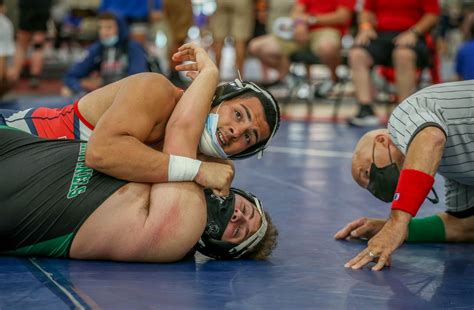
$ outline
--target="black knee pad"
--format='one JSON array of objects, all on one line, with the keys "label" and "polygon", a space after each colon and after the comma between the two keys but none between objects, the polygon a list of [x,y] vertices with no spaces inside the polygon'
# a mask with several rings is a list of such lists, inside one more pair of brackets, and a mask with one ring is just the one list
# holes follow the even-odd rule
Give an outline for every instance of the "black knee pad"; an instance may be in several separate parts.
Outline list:
[{"label": "black knee pad", "polygon": [[36,42],[34,43],[33,44],[33,49],[36,50],[41,50],[44,46],[44,42],[39,42],[41,43]]}]

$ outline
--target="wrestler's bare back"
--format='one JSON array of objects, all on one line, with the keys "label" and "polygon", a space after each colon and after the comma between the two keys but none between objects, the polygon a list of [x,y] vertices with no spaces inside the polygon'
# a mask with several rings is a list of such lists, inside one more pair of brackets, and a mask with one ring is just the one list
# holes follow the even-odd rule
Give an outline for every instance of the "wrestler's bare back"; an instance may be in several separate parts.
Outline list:
[{"label": "wrestler's bare back", "polygon": [[[123,113],[124,118],[127,119],[127,111],[134,110],[134,103],[128,100],[120,101],[124,97],[121,93],[125,92],[132,93],[137,90],[133,86],[138,81],[148,82],[153,78],[153,87],[158,89],[161,92],[169,94],[160,98],[166,98],[166,100],[157,100],[153,103],[156,104],[156,109],[149,112],[155,114],[156,122],[153,128],[150,128],[150,134],[143,142],[147,144],[159,144],[164,139],[166,124],[176,104],[182,96],[183,91],[177,88],[163,76],[151,73],[143,73],[128,77],[98,89],[88,94],[79,100],[78,104],[78,108],[82,116],[95,127],[100,119],[111,108],[112,104],[119,105],[127,108],[119,110],[117,108],[113,113]],[[137,120],[131,119],[126,120],[132,125]],[[137,94],[137,98],[141,94]]]},{"label": "wrestler's bare back", "polygon": [[69,253],[71,258],[84,259],[98,259],[124,261],[159,262],[169,262],[176,261],[184,257],[198,241],[204,229],[206,221],[206,203],[202,189],[192,182],[152,184],[129,183],[118,190],[99,206],[85,221],[75,236]]},{"label": "wrestler's bare back", "polygon": [[[105,259],[129,261],[169,262],[178,260],[186,255],[200,238],[206,222],[205,201],[202,189],[192,181],[188,183],[163,183],[157,184],[129,183],[118,190],[96,209],[80,228],[74,239],[70,252],[71,258],[92,259]],[[133,115],[134,104],[141,104],[147,102],[145,108],[150,110],[155,119],[153,128],[146,130],[150,134],[142,141],[148,144],[160,144],[164,141],[165,130],[168,120],[183,92],[174,86],[165,78],[156,74],[145,73],[132,76],[106,86],[87,95],[79,101],[79,111],[93,126],[108,119],[112,119],[116,122],[126,120],[133,126],[137,119],[127,119],[128,115]],[[142,93],[132,94],[138,84],[144,84],[155,87],[152,98]]]}]

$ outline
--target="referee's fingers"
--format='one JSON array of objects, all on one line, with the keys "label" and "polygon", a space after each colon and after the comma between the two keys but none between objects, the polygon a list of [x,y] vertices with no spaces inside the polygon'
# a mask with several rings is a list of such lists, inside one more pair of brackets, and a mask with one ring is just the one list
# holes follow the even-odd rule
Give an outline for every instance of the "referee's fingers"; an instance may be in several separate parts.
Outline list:
[{"label": "referee's fingers", "polygon": [[[367,248],[362,251],[355,257],[353,258],[344,265],[344,267],[358,269],[353,267],[357,265],[361,262],[365,262],[364,263],[362,266],[366,264],[371,260],[372,260],[372,257],[369,256],[369,249]],[[366,261],[368,257],[369,259],[370,260]]]},{"label": "referee's fingers", "polygon": [[364,218],[360,218],[348,224],[343,228],[337,232],[334,236],[335,239],[342,239],[348,237],[351,233],[353,231],[357,228],[364,224]]},{"label": "referee's fingers", "polygon": [[[372,270],[375,271],[380,271],[383,267],[388,266],[390,265],[390,256],[385,254],[382,254],[379,258],[378,256],[378,260],[375,266],[372,267]],[[387,264],[388,262],[388,265]]]}]

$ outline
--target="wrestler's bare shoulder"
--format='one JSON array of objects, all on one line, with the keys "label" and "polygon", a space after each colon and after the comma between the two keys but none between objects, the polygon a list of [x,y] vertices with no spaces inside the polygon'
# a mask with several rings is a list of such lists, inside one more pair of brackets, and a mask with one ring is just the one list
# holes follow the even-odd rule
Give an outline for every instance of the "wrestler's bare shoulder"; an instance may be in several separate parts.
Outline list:
[{"label": "wrestler's bare shoulder", "polygon": [[152,102],[166,114],[170,114],[174,108],[177,100],[172,100],[180,94],[179,90],[163,75],[155,73],[140,73],[125,78],[118,81],[102,87],[86,95],[79,100],[78,104],[78,108],[83,117],[90,123],[95,126],[100,118],[111,106],[114,102],[118,102],[122,106],[129,104],[128,109],[136,109],[137,105],[134,101],[139,100],[145,91],[152,100],[154,97],[161,98],[171,98],[168,100],[156,100],[159,102]]},{"label": "wrestler's bare shoulder", "polygon": [[105,201],[91,214],[78,231],[73,241],[70,252],[71,258],[88,259],[107,259],[125,261],[167,262],[178,260],[185,256],[199,239],[204,229],[206,220],[205,201],[202,190],[194,183],[168,183],[149,185],[151,184],[129,183],[119,189]]}]

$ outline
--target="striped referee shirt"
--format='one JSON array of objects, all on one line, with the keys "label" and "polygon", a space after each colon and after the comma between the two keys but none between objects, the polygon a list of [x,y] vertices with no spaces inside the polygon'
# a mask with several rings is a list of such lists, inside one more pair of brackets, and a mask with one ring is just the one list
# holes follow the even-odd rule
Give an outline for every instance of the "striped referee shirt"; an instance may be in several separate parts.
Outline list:
[{"label": "striped referee shirt", "polygon": [[468,185],[474,185],[474,79],[466,81],[438,84],[423,89],[404,100],[393,112],[389,120],[388,127],[391,138],[401,152],[406,155],[408,147],[415,136],[423,129],[430,126],[435,126],[443,130],[447,138],[443,155],[437,172],[449,179]]}]

